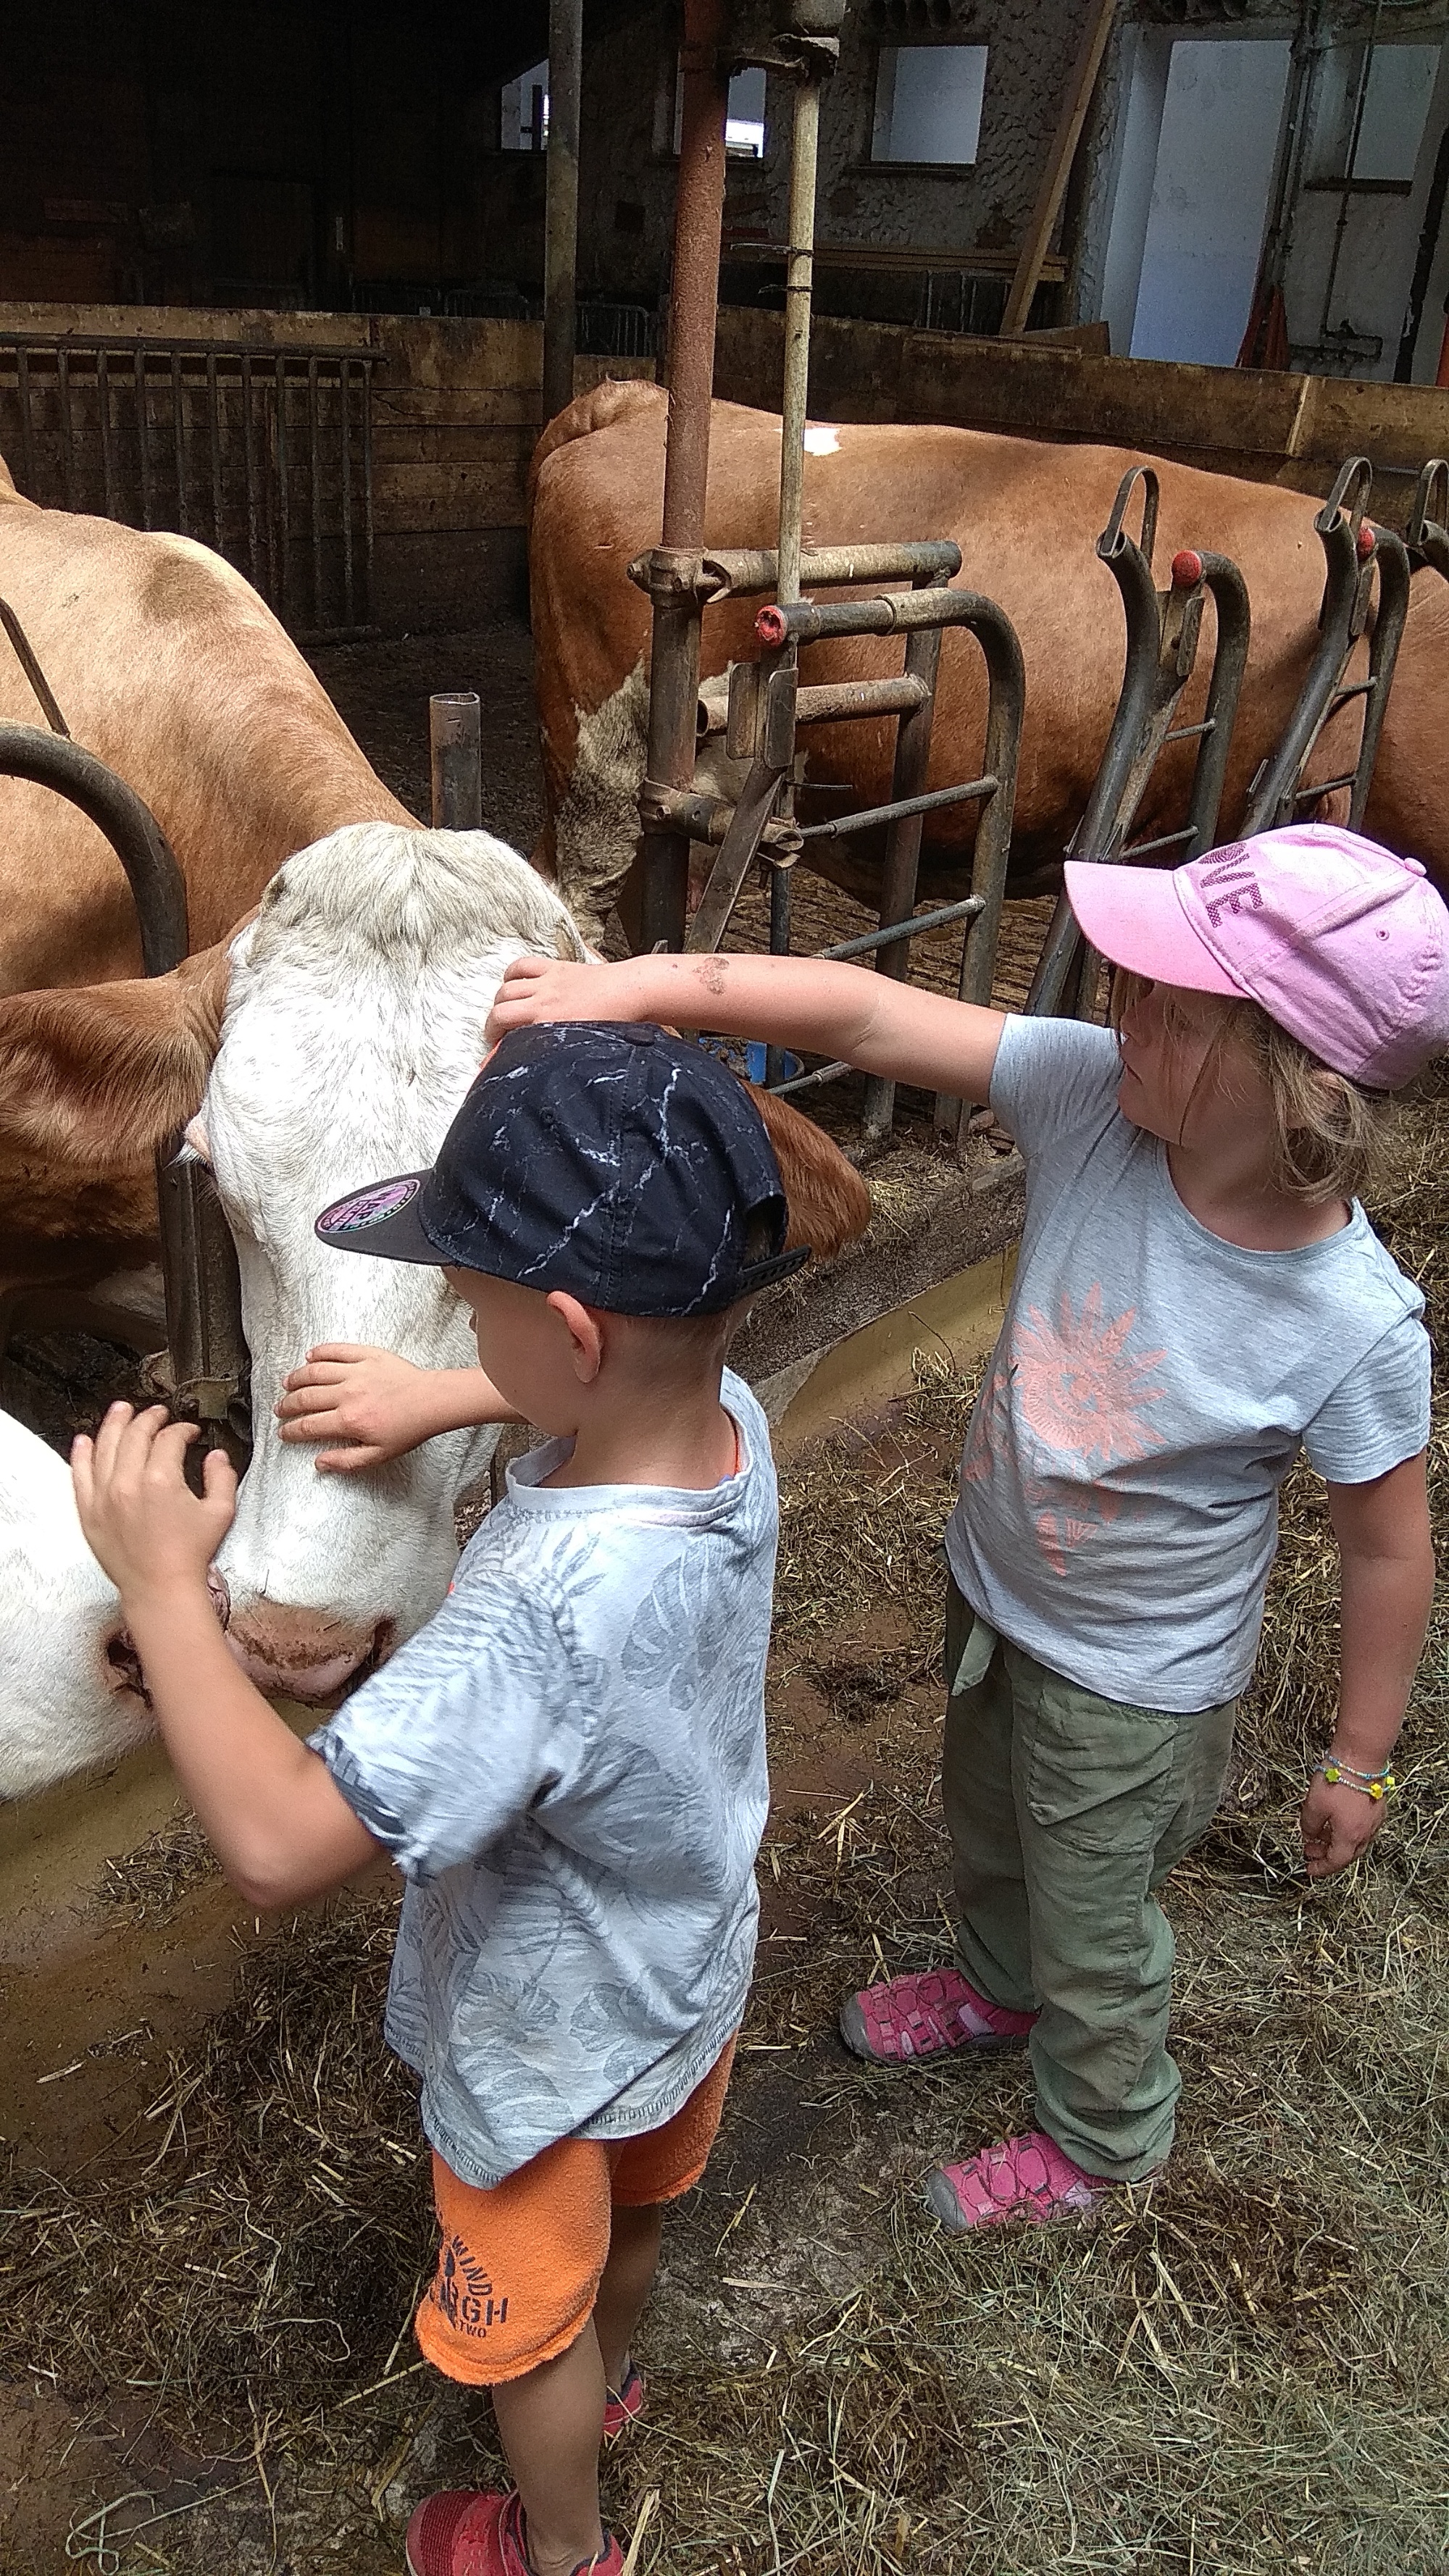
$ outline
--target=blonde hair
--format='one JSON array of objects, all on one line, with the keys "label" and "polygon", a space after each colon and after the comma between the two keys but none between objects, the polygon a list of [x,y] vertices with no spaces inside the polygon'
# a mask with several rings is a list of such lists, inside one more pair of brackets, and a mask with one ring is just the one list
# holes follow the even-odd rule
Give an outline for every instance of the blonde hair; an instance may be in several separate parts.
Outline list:
[{"label": "blonde hair", "polygon": [[[1184,1125],[1200,1086],[1220,1072],[1229,1049],[1235,1044],[1245,1051],[1269,1091],[1273,1132],[1271,1175],[1276,1190],[1309,1204],[1362,1197],[1386,1182],[1398,1115],[1391,1096],[1369,1090],[1331,1068],[1251,1000],[1226,1001],[1184,1112]],[[1149,990],[1148,980],[1117,968],[1113,978],[1109,1018],[1118,1032],[1124,1013]],[[1187,1025],[1173,987],[1158,986],[1168,1046],[1183,1044]]]}]

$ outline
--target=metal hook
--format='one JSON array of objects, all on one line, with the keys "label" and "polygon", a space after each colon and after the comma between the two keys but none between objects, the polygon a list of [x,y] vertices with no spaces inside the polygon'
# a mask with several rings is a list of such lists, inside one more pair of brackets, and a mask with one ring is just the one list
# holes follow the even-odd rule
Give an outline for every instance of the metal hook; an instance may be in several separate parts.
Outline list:
[{"label": "metal hook", "polygon": [[1154,469],[1147,465],[1130,468],[1120,483],[1107,526],[1097,541],[1096,552],[1103,561],[1110,561],[1129,540],[1124,534],[1123,521],[1135,485],[1140,478],[1143,486],[1141,533],[1137,541],[1139,549],[1150,569],[1154,550],[1160,493],[1159,480]]}]

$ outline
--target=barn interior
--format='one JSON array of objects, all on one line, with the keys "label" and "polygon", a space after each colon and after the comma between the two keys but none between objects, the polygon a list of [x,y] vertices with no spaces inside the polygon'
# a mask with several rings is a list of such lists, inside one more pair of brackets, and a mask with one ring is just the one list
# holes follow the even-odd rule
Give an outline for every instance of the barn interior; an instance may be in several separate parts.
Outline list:
[{"label": "barn interior", "polygon": [[[993,2570],[1433,2570],[1446,2559],[1441,1965],[1447,1948],[1443,1629],[1436,1625],[1403,1742],[1405,1785],[1370,1868],[1311,1887],[1294,1851],[1295,1801],[1332,1707],[1337,1594],[1321,1484],[1297,1469],[1228,1805],[1170,1890],[1190,2112],[1169,2178],[1090,2231],[975,2244],[931,2233],[918,2173],[963,2132],[1016,2127],[1028,2093],[1016,2060],[921,2073],[907,2096],[848,2060],[832,2034],[837,1993],[945,1943],[933,1553],[1022,1220],[1021,1164],[984,1109],[901,1089],[887,1116],[854,1076],[795,1095],[864,1170],[874,1209],[866,1240],[762,1305],[741,1354],[776,1426],[784,1504],[760,1972],[720,2151],[671,2240],[648,2348],[654,2420],[608,2468],[610,2510],[637,2576]],[[459,812],[528,853],[549,820],[529,611],[528,474],[538,435],[568,395],[635,380],[679,390],[694,279],[675,225],[686,127],[684,11],[661,0],[520,0],[506,11],[309,0],[291,8],[61,0],[8,61],[0,174],[0,458],[29,501],[211,546],[271,605],[386,786],[415,817],[444,819],[429,702],[476,692],[484,755]],[[1363,674],[1398,574],[1419,604],[1449,572],[1449,335],[1449,11],[1437,0],[850,0],[821,98],[806,364],[792,391],[786,316],[797,63],[780,38],[811,11],[727,10],[718,257],[708,259],[705,380],[717,399],[831,428],[941,426],[1153,458],[1324,505],[1324,631],[1344,621],[1328,690]],[[409,2087],[378,2033],[395,1903],[387,1873],[281,1923],[239,1905],[152,1750],[0,1810],[0,2131],[9,2179],[0,2231],[0,2571],[389,2571],[418,2498],[499,2467],[487,2413],[431,2381],[409,2339],[432,2227]],[[942,910],[932,818],[896,892],[749,861],[719,944],[815,953],[850,942],[941,992],[961,990],[979,885],[937,926],[873,949],[879,931]],[[8,1301],[0,1402],[60,1450],[171,1331],[160,1272],[125,1316],[41,1291]],[[1125,772],[1175,718],[1128,696],[1195,597],[1183,718],[1200,704],[1227,596],[1158,566],[1137,631],[1128,595],[1134,530],[1153,572],[1140,484],[1084,609],[1123,688],[1120,761],[1090,811],[1118,843],[1159,828]],[[1445,1109],[1437,1076],[1417,1086],[1375,1225],[1441,1320]],[[673,813],[605,927],[609,954],[642,944],[640,901],[679,945],[731,818],[687,844]],[[992,915],[981,998],[1028,1006],[1056,911],[1049,881]],[[1358,712],[1320,694],[1277,793],[1346,773],[1333,813],[1370,794]],[[1341,535],[1379,587],[1332,590]],[[1430,1491],[1445,1522],[1443,1418],[1436,1412]],[[576,132],[559,67],[578,46]],[[1052,560],[1050,519],[1020,546]]]}]

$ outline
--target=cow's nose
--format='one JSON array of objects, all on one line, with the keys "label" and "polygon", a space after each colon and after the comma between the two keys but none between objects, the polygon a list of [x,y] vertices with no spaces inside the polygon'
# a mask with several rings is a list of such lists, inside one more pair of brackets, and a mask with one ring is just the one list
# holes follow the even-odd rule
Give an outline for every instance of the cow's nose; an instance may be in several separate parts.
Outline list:
[{"label": "cow's nose", "polygon": [[323,1704],[376,1668],[392,1650],[396,1638],[393,1621],[357,1622],[261,1600],[239,1605],[234,1599],[226,1642],[250,1679],[267,1694],[291,1697],[306,1704]]}]

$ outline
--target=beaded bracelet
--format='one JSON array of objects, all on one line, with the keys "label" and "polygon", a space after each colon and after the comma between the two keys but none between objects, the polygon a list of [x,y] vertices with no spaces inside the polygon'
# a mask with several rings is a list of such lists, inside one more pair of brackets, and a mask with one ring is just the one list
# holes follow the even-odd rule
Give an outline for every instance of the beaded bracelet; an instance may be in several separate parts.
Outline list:
[{"label": "beaded bracelet", "polygon": [[1326,1756],[1314,1766],[1330,1785],[1347,1785],[1377,1801],[1394,1792],[1397,1786],[1395,1776],[1387,1766],[1378,1772],[1365,1772],[1334,1758]]}]

